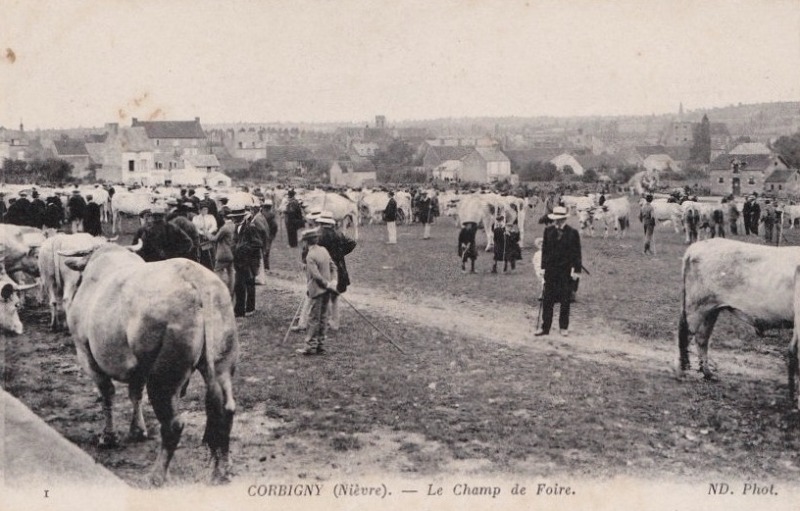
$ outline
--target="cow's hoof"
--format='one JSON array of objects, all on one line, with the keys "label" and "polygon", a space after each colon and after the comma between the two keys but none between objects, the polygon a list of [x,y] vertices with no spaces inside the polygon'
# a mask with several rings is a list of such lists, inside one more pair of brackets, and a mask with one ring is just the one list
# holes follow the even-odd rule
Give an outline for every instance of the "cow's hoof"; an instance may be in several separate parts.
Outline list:
[{"label": "cow's hoof", "polygon": [[129,432],[126,438],[126,442],[131,443],[136,443],[145,441],[149,438],[146,431],[140,428],[136,427],[134,428],[132,427]]},{"label": "cow's hoof", "polygon": [[159,469],[155,469],[151,473],[149,477],[150,484],[154,487],[159,488],[165,484],[166,480],[166,476]]},{"label": "cow's hoof", "polygon": [[112,432],[105,432],[100,435],[98,442],[98,448],[103,449],[110,449],[119,447],[119,439],[116,433]]}]

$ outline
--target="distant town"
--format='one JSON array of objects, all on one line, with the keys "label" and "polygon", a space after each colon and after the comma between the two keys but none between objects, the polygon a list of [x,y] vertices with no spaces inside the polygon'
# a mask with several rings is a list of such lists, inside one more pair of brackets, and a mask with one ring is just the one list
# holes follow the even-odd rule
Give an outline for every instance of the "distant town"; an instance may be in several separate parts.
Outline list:
[{"label": "distant town", "polygon": [[664,180],[701,182],[714,195],[743,195],[755,192],[780,197],[800,197],[800,102],[781,102],[687,111],[679,104],[672,115],[566,118],[494,118],[448,119],[394,122],[381,114],[360,124],[245,123],[204,124],[199,117],[189,120],[145,120],[134,118],[94,128],[26,130],[23,119],[18,127],[0,127],[0,157],[4,161],[0,183],[87,182],[148,186],[168,184],[186,186],[276,183],[359,188],[395,184],[429,183],[433,185],[549,182],[624,183],[639,171],[657,172]]}]

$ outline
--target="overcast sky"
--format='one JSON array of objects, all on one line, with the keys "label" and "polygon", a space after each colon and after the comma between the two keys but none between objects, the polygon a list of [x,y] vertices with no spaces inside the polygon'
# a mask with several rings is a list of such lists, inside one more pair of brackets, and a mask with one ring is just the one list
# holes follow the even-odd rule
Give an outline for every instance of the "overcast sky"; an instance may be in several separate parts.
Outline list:
[{"label": "overcast sky", "polygon": [[23,118],[26,128],[100,126],[106,122],[130,123],[130,117],[175,120],[201,118],[202,122],[350,121],[369,122],[379,113],[393,120],[472,116],[613,115],[675,112],[682,101],[686,109],[743,103],[800,100],[800,0],[651,1],[383,0],[345,1],[72,0],[68,1],[3,0],[0,28],[3,58],[0,68],[0,126],[16,127]]}]

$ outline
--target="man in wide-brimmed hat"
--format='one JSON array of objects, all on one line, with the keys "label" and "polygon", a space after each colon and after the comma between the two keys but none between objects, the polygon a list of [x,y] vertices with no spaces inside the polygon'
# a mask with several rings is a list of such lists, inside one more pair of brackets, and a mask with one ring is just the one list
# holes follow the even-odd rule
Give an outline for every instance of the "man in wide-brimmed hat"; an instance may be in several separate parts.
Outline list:
[{"label": "man in wide-brimmed hat", "polygon": [[325,353],[324,345],[326,338],[327,317],[331,294],[337,292],[338,278],[336,266],[325,248],[318,245],[319,233],[319,228],[313,228],[302,231],[302,240],[308,244],[308,252],[306,256],[307,295],[311,302],[309,322],[306,338],[306,347],[296,350],[302,355],[320,355]]},{"label": "man in wide-brimmed hat", "polygon": [[285,221],[288,243],[290,247],[294,248],[298,246],[297,234],[298,230],[304,226],[305,222],[301,205],[295,197],[296,193],[293,189],[290,189],[287,194],[287,201],[285,211]]},{"label": "man in wide-brimmed hat", "polygon": [[396,223],[397,219],[397,203],[394,197],[394,192],[389,190],[388,195],[389,199],[383,213],[383,219],[386,223],[387,226],[388,244],[397,244],[397,239]]},{"label": "man in wide-brimmed hat", "polygon": [[235,224],[234,235],[233,263],[235,271],[234,288],[234,316],[243,317],[255,310],[255,279],[258,271],[263,243],[260,235],[257,229],[252,223],[250,215],[245,208],[232,210],[228,215]]},{"label": "man in wide-brimmed hat", "polygon": [[534,335],[539,336],[548,335],[552,324],[554,304],[560,302],[559,328],[562,336],[568,335],[569,323],[570,303],[572,298],[573,282],[581,272],[582,266],[580,240],[579,232],[565,223],[568,216],[566,207],[558,206],[548,216],[555,223],[546,228],[543,235],[542,254],[542,267],[545,279],[542,306],[542,327]]}]

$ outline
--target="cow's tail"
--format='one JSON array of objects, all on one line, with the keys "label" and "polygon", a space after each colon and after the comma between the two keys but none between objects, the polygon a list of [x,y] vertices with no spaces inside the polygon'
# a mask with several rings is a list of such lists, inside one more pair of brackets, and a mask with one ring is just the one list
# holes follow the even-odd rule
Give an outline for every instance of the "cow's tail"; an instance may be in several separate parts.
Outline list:
[{"label": "cow's tail", "polygon": [[216,307],[214,301],[214,292],[217,287],[205,281],[200,289],[201,303],[200,319],[202,323],[202,331],[203,353],[201,359],[201,369],[204,373],[207,387],[205,401],[207,418],[203,441],[210,449],[217,465],[221,458],[227,458],[231,429],[236,405],[233,397],[231,381],[233,366],[228,370],[220,370],[237,354],[226,352],[236,347],[235,342],[226,342],[225,321],[226,307]]},{"label": "cow's tail", "polygon": [[681,314],[680,312],[678,335],[679,357],[679,369],[683,371],[689,368],[690,364],[688,350],[690,335],[686,311],[686,280],[690,262],[688,254],[685,254],[683,259],[682,270]]}]

